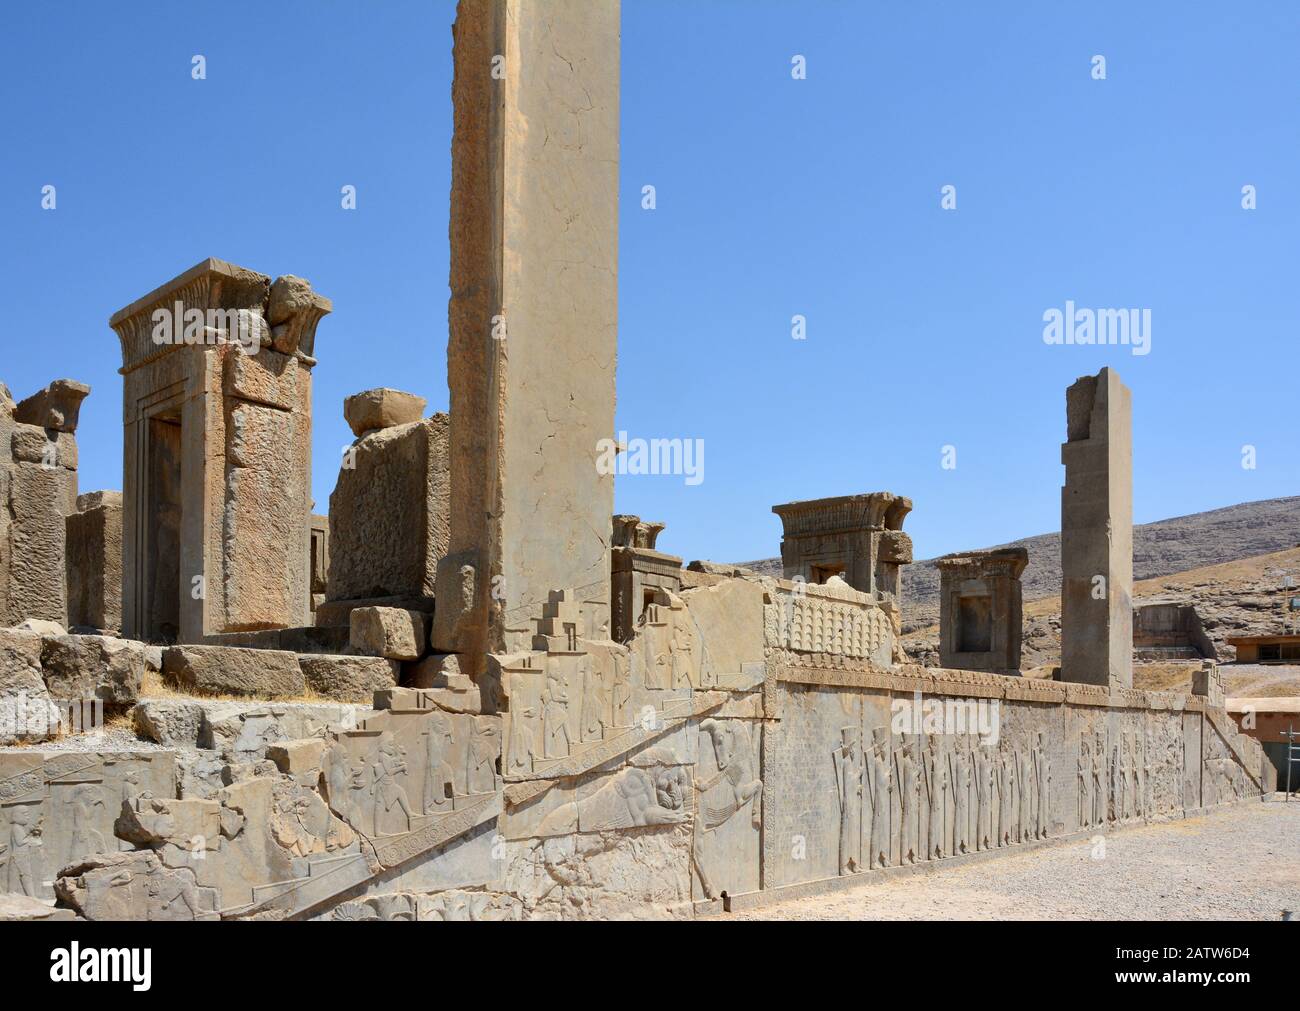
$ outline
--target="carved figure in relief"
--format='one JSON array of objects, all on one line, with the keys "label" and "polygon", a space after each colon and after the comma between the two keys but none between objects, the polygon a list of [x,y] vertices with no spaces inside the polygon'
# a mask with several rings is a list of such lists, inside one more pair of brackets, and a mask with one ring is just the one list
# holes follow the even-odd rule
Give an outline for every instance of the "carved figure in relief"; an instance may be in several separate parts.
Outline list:
[{"label": "carved figure in relief", "polygon": [[399,834],[409,831],[412,817],[412,811],[405,791],[397,777],[406,775],[408,767],[401,749],[386,731],[381,737],[378,756],[370,768],[374,808],[373,827],[375,836]]},{"label": "carved figure in relief", "polygon": [[900,863],[913,866],[920,855],[919,829],[920,823],[920,773],[916,756],[916,746],[914,741],[905,740],[898,754],[898,777],[901,785],[900,806],[901,833],[900,838]]},{"label": "carved figure in relief", "polygon": [[102,833],[95,827],[96,809],[103,810],[105,807],[100,788],[92,784],[84,784],[74,788],[71,805],[71,856],[76,859],[92,854],[102,853],[109,850]]},{"label": "carved figure in relief", "polygon": [[422,812],[427,815],[451,809],[455,783],[453,769],[447,758],[452,744],[452,732],[448,719],[441,713],[434,713],[429,719],[425,733],[425,758],[426,766]]},{"label": "carved figure in relief", "polygon": [[973,782],[973,758],[969,745],[969,737],[957,747],[954,753],[954,770],[953,785],[955,801],[954,806],[955,829],[954,836],[954,852],[962,855],[971,851],[970,840],[971,827],[970,810],[971,793]]},{"label": "carved figure in relief", "polygon": [[1034,835],[1031,807],[1034,796],[1032,786],[1032,757],[1028,747],[1015,749],[1017,780],[1019,790],[1018,823],[1019,838],[1021,842],[1029,841]]},{"label": "carved figure in relief", "polygon": [[674,615],[671,642],[671,651],[672,689],[687,688],[692,686],[694,637],[687,624],[690,619],[683,615]]},{"label": "carved figure in relief", "polygon": [[1048,837],[1050,826],[1050,784],[1051,780],[1050,761],[1044,732],[1039,731],[1036,738],[1036,746],[1033,752],[1037,790],[1037,838],[1044,839]]},{"label": "carved figure in relief", "polygon": [[750,732],[741,720],[720,721],[709,718],[701,721],[699,729],[712,743],[716,772],[706,779],[696,780],[696,823],[693,853],[696,869],[706,896],[711,899],[718,896],[710,869],[715,859],[713,841],[716,830],[726,824],[745,807],[749,807],[751,826],[761,828],[761,799],[762,781],[754,776],[755,763]]},{"label": "carved figure in relief", "polygon": [[836,777],[840,816],[839,855],[839,874],[844,875],[862,870],[861,848],[862,838],[863,763],[859,727],[845,727],[840,730],[841,742],[832,754]]},{"label": "carved figure in relief", "polygon": [[1124,780],[1122,750],[1122,733],[1121,736],[1121,744],[1116,744],[1111,752],[1111,820],[1117,822],[1123,821],[1123,816],[1125,799],[1124,794]]},{"label": "carved figure in relief", "polygon": [[466,788],[468,793],[475,794],[492,793],[496,788],[496,763],[499,752],[499,734],[496,722],[485,720],[475,721],[474,732],[467,748],[467,759]]},{"label": "carved figure in relief", "polygon": [[1078,825],[1083,828],[1091,823],[1092,813],[1092,799],[1091,794],[1092,774],[1092,764],[1090,748],[1089,744],[1085,738],[1081,738],[1078,762]]},{"label": "carved figure in relief", "polygon": [[936,734],[929,737],[926,759],[926,769],[929,794],[929,820],[926,857],[930,859],[942,858],[946,853],[944,829],[945,798],[948,787],[948,771],[946,758],[941,747],[940,739]]},{"label": "carved figure in relief", "polygon": [[1014,756],[1011,752],[1004,738],[999,743],[998,765],[997,769],[998,779],[999,813],[997,836],[998,847],[1009,846],[1017,838],[1013,822],[1014,815],[1015,767]]},{"label": "carved figure in relief", "polygon": [[524,706],[517,713],[512,711],[510,724],[511,728],[509,755],[510,772],[521,771],[531,771],[533,760],[536,756],[535,735],[535,722],[537,712],[536,708]]},{"label": "carved figure in relief", "polygon": [[1105,822],[1106,804],[1106,785],[1105,748],[1103,735],[1097,734],[1092,756],[1092,825],[1100,826]]},{"label": "carved figure in relief", "polygon": [[0,857],[5,863],[5,877],[6,891],[35,898],[39,895],[42,861],[40,857],[42,841],[41,814],[39,806],[19,804],[5,809],[8,816],[8,840],[0,843]]},{"label": "carved figure in relief", "polygon": [[[547,671],[543,710],[544,751],[546,759],[567,757],[570,753],[572,745],[569,735],[568,724],[568,705],[569,699],[565,683],[559,671]],[[562,737],[563,748],[559,745]]]},{"label": "carved figure in relief", "polygon": [[580,735],[583,741],[600,741],[603,736],[609,698],[598,671],[591,666],[583,672],[583,686]]},{"label": "carved figure in relief", "polygon": [[993,841],[994,758],[987,747],[979,746],[973,752],[975,761],[976,827],[975,850],[980,851],[991,849]]},{"label": "carved figure in relief", "polygon": [[883,867],[888,865],[890,845],[890,800],[894,788],[890,759],[888,730],[876,732],[876,739],[870,754],[866,757],[866,778],[871,800],[869,816],[870,823],[865,832],[869,842],[868,867]]},{"label": "carved figure in relief", "polygon": [[620,655],[615,660],[614,676],[612,688],[612,713],[613,725],[618,728],[625,728],[631,725],[627,712],[627,707],[630,701],[632,688],[630,666]]},{"label": "carved figure in relief", "polygon": [[1150,739],[1144,736],[1142,775],[1143,797],[1143,813],[1146,818],[1150,818],[1156,813],[1154,809],[1154,795],[1155,791],[1154,776],[1155,772],[1151,759],[1151,749]]}]

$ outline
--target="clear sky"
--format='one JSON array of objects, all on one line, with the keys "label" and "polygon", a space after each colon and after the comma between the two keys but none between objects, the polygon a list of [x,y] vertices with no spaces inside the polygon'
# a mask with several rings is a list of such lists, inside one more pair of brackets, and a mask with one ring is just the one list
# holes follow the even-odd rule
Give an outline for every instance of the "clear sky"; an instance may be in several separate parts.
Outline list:
[{"label": "clear sky", "polygon": [[[703,439],[704,481],[689,486],[681,475],[620,477],[616,509],[668,523],[659,547],[686,557],[737,561],[777,554],[781,530],[772,503],[888,489],[916,501],[908,524],[919,558],[1057,529],[1066,385],[1111,364],[1133,390],[1136,522],[1299,492],[1297,289],[1300,13],[1293,3],[1069,2],[891,4],[802,0],[623,0],[619,426],[630,437]],[[347,432],[342,397],[381,384],[414,391],[445,410],[452,3],[445,0],[52,3],[7,5],[1,45],[1,377],[20,398],[61,375],[91,383],[79,433],[82,490],[122,487],[120,351],[108,315],[210,255],[267,273],[304,275],[336,305],[318,329],[314,434],[316,510],[325,512]],[[1151,310],[1151,349],[1046,345],[1043,314],[1075,306]],[[341,209],[342,186],[356,186],[357,209]],[[791,339],[792,316],[806,317],[806,340]],[[206,57],[206,80],[191,79],[194,55]],[[956,210],[940,207],[945,185],[956,187]],[[56,209],[40,207],[45,185],[56,186]],[[643,186],[655,186],[656,209],[642,210]],[[1242,209],[1245,185],[1256,187],[1257,209]],[[792,78],[793,56],[806,58],[806,80]],[[1242,467],[1245,446],[1255,446],[1255,469]]]}]

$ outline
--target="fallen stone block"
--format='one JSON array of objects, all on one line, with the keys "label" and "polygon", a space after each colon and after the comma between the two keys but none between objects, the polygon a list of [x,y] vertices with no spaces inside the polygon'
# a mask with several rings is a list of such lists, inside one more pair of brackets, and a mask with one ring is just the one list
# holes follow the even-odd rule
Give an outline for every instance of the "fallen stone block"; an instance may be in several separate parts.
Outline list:
[{"label": "fallen stone block", "polygon": [[197,694],[219,695],[224,694],[269,698],[277,698],[301,696],[305,693],[305,683],[296,655],[288,652],[213,646],[174,646],[165,650],[163,657],[163,674],[166,681],[181,690]]},{"label": "fallen stone block", "polygon": [[285,741],[267,747],[267,759],[273,762],[281,773],[291,776],[300,786],[315,787],[319,780],[323,766],[326,741],[322,736],[302,739]]},{"label": "fallen stone block", "polygon": [[133,726],[137,735],[154,741],[168,747],[194,748],[198,745],[204,721],[204,711],[202,705],[194,701],[171,699],[146,699],[139,701],[132,711]]},{"label": "fallen stone block", "polygon": [[346,397],[344,405],[344,416],[355,436],[361,437],[370,432],[420,421],[427,403],[425,399],[413,394],[389,388],[375,388]]},{"label": "fallen stone block", "polygon": [[77,916],[72,910],[55,907],[21,893],[0,893],[0,923],[27,921],[61,922],[77,920]]},{"label": "fallen stone block", "polygon": [[193,854],[214,849],[219,845],[221,828],[221,805],[217,800],[161,798],[147,796],[124,802],[121,815],[115,824],[115,833],[120,838],[138,845],[152,848],[164,845],[176,846]]},{"label": "fallen stone block", "polygon": [[100,699],[107,705],[133,705],[139,698],[141,683],[146,667],[144,644],[135,641],[95,635],[63,635],[43,638],[41,661],[45,682],[52,698],[68,700]]},{"label": "fallen stone block", "polygon": [[376,607],[355,608],[350,617],[350,640],[352,648],[363,655],[379,656],[394,660],[414,661],[423,655],[427,641],[425,617],[422,613],[394,608]]},{"label": "fallen stone block", "polygon": [[29,618],[15,626],[16,630],[35,633],[41,636],[64,636],[68,634],[68,630],[61,623],[49,620]]},{"label": "fallen stone block", "polygon": [[56,880],[54,887],[58,899],[86,919],[96,921],[142,920],[177,921],[218,919],[216,889],[198,886],[194,871],[188,868],[172,869],[165,866],[157,854],[150,849],[94,855],[64,869]]},{"label": "fallen stone block", "polygon": [[397,661],[371,656],[303,654],[299,658],[305,682],[314,693],[323,697],[341,701],[368,702],[376,691],[395,686],[400,672],[400,665]]}]

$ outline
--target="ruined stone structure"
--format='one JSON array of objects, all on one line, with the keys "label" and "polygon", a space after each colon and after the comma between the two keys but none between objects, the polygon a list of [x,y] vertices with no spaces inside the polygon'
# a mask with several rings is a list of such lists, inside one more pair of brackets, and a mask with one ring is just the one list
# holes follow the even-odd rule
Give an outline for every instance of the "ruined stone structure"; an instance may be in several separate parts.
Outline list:
[{"label": "ruined stone structure", "polygon": [[851,587],[864,592],[881,592],[900,600],[900,566],[912,562],[911,538],[902,531],[903,522],[912,508],[911,500],[885,491],[776,505],[772,510],[782,519],[784,534],[780,550],[786,579],[800,578],[810,583],[825,583],[831,575],[840,575]]},{"label": "ruined stone structure", "polygon": [[338,601],[377,598],[432,598],[434,591],[437,562],[448,550],[449,512],[448,417],[444,414],[423,418],[424,399],[391,390],[373,390],[349,399],[345,412],[357,438],[344,455],[336,487],[330,498],[327,600]]},{"label": "ruined stone structure", "polygon": [[[688,917],[865,874],[883,875],[1188,815],[1273,790],[1275,769],[1226,717],[1210,670],[1199,693],[1136,692],[1110,674],[1091,685],[1093,655],[1076,629],[1071,683],[905,663],[898,640],[898,569],[912,554],[901,526],[911,501],[886,493],[784,505],[786,579],[701,562],[687,568],[655,547],[661,525],[612,514],[611,477],[596,469],[596,443],[613,431],[619,6],[555,0],[461,0],[456,29],[448,495],[440,499],[439,421],[395,391],[368,391],[345,408],[383,509],[396,502],[400,535],[366,512],[365,489],[345,472],[316,561],[358,580],[337,592],[423,593],[438,542],[425,536],[442,500],[449,501],[446,555],[437,563],[432,630],[427,610],[353,598],[321,601],[307,626],[311,523],[305,458],[313,327],[328,305],[303,284],[208,261],[113,318],[124,345],[127,420],[123,621],[129,633],[204,638],[158,650],[131,639],[0,628],[0,746],[0,792],[0,890],[83,919],[203,920],[260,918],[355,920]],[[1127,432],[1127,402],[1104,372],[1102,381],[1072,388],[1066,488],[1069,579],[1100,559],[1110,577],[1123,569],[1118,507],[1078,514]],[[49,733],[15,717],[88,697],[125,712],[149,749],[40,747]],[[1023,557],[975,559],[969,581],[951,567],[957,601],[985,589],[1010,662],[1013,588]],[[154,347],[148,325],[154,310],[178,303],[235,312],[208,344]],[[1066,615],[1106,645],[1124,638],[1109,608]],[[191,606],[182,580],[206,574],[208,594]],[[148,697],[146,671],[157,671],[171,692]],[[503,79],[490,76],[495,54],[510,68]],[[254,334],[251,353],[229,336]]]},{"label": "ruined stone structure", "polygon": [[[438,650],[464,654],[472,670],[488,652],[529,648],[536,620],[557,591],[579,608],[583,635],[610,637],[610,517],[613,512],[613,474],[598,469],[599,441],[613,435],[617,314],[620,14],[618,1],[587,6],[540,0],[483,0],[460,4],[454,34],[451,254],[448,361],[450,396],[451,524],[449,554],[438,570],[434,638]],[[509,68],[503,82],[492,72],[496,56]]]},{"label": "ruined stone structure", "polygon": [[1153,601],[1135,607],[1133,613],[1133,645],[1135,658],[1140,660],[1201,659],[1218,660],[1217,652],[1212,641],[1208,636],[1193,605],[1177,601]]},{"label": "ruined stone structure", "polygon": [[1028,561],[1027,549],[1008,548],[946,556],[937,562],[941,578],[940,601],[940,654],[942,667],[1010,673],[1019,671],[1022,639],[1022,593],[1020,577]]},{"label": "ruined stone structure", "polygon": [[120,338],[124,392],[123,631],[145,640],[195,642],[210,634],[303,625],[309,618],[311,377],[316,326],[332,305],[298,277],[277,278],[209,258],[114,314],[109,322]]},{"label": "ruined stone structure", "polygon": [[16,405],[7,388],[0,384],[0,623],[13,626],[31,618],[65,624],[68,620],[65,517],[76,511],[78,454],[75,436],[81,401],[90,393],[89,386],[62,378]]},{"label": "ruined stone structure", "polygon": [[655,599],[658,589],[676,594],[681,588],[682,558],[656,551],[656,541],[665,524],[646,522],[635,516],[618,515],[613,517],[612,580],[612,620],[614,640],[621,643],[631,641],[637,622]]},{"label": "ruined stone structure", "polygon": [[1062,495],[1061,557],[1062,561],[1062,679],[1073,682],[1124,687],[1132,686],[1132,471],[1130,391],[1111,368],[1105,368],[1095,377],[1081,377],[1067,391],[1067,442],[1062,445],[1062,459],[1067,471]]},{"label": "ruined stone structure", "polygon": [[68,591],[68,623],[70,627],[115,631],[121,629],[122,573],[122,494],[115,491],[98,491],[77,496],[76,511],[66,517],[66,575]]}]

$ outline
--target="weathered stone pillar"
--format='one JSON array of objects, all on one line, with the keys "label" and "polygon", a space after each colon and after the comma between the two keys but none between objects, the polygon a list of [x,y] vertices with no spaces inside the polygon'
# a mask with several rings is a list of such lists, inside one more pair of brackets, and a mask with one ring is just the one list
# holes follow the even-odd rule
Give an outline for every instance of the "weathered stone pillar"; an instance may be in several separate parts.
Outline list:
[{"label": "weathered stone pillar", "polygon": [[66,564],[68,595],[68,627],[83,627],[113,631],[121,628],[122,575],[122,494],[115,491],[98,491],[77,496],[75,512],[66,517]]},{"label": "weathered stone pillar", "polygon": [[617,237],[620,9],[619,0],[461,0],[454,29],[454,105],[449,332],[451,523],[449,556],[438,568],[434,640],[438,649],[466,653],[472,671],[486,652],[529,647],[548,597],[558,591],[580,608],[583,636],[609,638],[611,476],[597,470],[598,441],[613,437],[617,322]]},{"label": "weathered stone pillar", "polygon": [[1131,393],[1112,369],[1104,368],[1097,376],[1080,378],[1067,391],[1067,441],[1061,448],[1067,476],[1062,494],[1062,680],[1124,688],[1132,685],[1132,498]]}]

